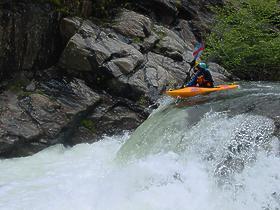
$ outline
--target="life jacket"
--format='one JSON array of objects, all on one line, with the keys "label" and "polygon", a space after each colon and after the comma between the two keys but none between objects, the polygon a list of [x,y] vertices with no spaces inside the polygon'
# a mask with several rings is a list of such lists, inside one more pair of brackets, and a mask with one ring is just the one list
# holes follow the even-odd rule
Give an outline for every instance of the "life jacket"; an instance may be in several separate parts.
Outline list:
[{"label": "life jacket", "polygon": [[204,76],[202,75],[197,78],[197,83],[199,87],[213,87],[214,86],[212,81],[209,81],[205,80]]}]

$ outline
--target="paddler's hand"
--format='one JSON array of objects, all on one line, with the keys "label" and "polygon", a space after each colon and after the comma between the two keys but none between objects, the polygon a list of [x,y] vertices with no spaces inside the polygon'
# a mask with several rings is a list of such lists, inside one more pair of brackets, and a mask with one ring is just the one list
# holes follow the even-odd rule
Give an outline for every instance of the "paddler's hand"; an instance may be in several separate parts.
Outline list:
[{"label": "paddler's hand", "polygon": [[190,65],[192,69],[195,65],[196,60],[194,58],[194,60],[190,62]]}]

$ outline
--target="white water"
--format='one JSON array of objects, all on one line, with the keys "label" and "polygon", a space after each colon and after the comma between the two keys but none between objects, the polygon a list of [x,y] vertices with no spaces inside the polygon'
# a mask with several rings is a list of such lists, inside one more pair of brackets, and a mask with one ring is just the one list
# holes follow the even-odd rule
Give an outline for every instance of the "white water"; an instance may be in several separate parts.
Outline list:
[{"label": "white water", "polygon": [[[7,210],[78,210],[222,210],[276,210],[280,208],[280,172],[279,139],[273,135],[274,125],[271,119],[261,116],[249,114],[241,114],[231,117],[225,112],[216,112],[212,111],[204,113],[200,120],[192,125],[188,122],[191,113],[182,108],[168,110],[160,114],[156,113],[147,120],[130,138],[130,133],[122,136],[107,137],[102,141],[92,144],[81,144],[69,149],[59,145],[50,148],[30,157],[6,160],[0,160],[0,209]],[[239,142],[246,143],[249,139],[253,143],[246,152],[242,152],[235,157],[243,159],[245,165],[244,169],[238,172],[234,171],[226,177],[220,177],[215,173],[219,165],[229,152],[227,147],[231,144],[234,148]],[[138,154],[136,159],[131,158],[129,153]],[[151,122],[155,119],[159,122],[155,127]],[[179,121],[172,121],[171,116],[175,117]],[[177,125],[186,122],[185,127]],[[171,121],[166,121],[166,117],[171,117]]]}]

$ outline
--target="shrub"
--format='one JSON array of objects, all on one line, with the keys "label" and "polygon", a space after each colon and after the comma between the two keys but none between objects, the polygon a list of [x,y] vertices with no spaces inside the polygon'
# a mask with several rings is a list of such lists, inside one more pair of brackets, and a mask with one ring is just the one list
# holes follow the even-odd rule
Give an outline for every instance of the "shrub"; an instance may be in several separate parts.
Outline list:
[{"label": "shrub", "polygon": [[221,64],[234,74],[244,79],[262,79],[265,74],[269,78],[273,72],[277,72],[280,67],[280,38],[279,34],[280,26],[280,16],[279,3],[275,0],[268,0],[264,1],[256,0],[229,0],[227,4],[222,8],[214,8],[214,12],[216,13],[216,22],[212,28],[212,32],[207,39],[207,49],[205,54],[208,60],[213,60]]}]

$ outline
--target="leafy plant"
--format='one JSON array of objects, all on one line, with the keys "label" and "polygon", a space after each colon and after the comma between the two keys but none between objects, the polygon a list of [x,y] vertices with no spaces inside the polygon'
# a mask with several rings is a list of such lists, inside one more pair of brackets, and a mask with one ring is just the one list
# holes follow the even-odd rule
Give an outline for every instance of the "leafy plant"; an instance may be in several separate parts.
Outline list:
[{"label": "leafy plant", "polygon": [[236,75],[244,79],[262,79],[266,77],[270,79],[278,79],[273,77],[273,73],[279,71],[280,65],[280,32],[280,12],[278,0],[268,0],[264,1],[256,0],[229,0],[227,4],[222,8],[214,8],[216,15],[216,21],[212,29],[212,32],[207,39],[207,46],[206,55],[208,60],[214,60],[220,63]]}]

